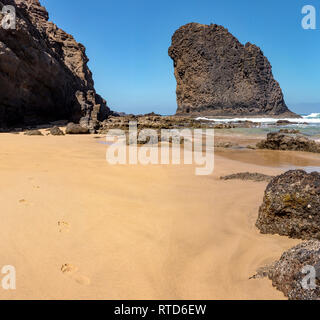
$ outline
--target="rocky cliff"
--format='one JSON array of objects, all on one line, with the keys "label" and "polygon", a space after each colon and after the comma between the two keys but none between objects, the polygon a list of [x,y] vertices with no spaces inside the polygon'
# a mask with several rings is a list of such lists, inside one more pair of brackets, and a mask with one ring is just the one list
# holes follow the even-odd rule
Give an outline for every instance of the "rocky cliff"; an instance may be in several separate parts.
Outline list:
[{"label": "rocky cliff", "polygon": [[[81,44],[76,42],[73,37],[57,27],[54,23],[48,21],[48,13],[44,7],[40,5],[39,0],[0,0],[0,11],[4,5],[13,5],[16,9],[16,30],[0,28],[0,127],[45,123],[51,121],[65,119],[76,122],[80,122],[82,126],[93,129],[97,126],[100,120],[104,120],[110,113],[105,101],[96,93],[91,73],[87,65],[88,59],[85,52],[85,47]],[[0,20],[4,17],[0,12]]]},{"label": "rocky cliff", "polygon": [[190,23],[177,30],[172,38],[172,44],[169,50],[169,56],[174,60],[174,70],[177,83],[177,99],[178,107],[177,114],[192,114],[222,116],[245,116],[249,115],[288,116],[295,116],[286,106],[282,91],[277,81],[273,78],[272,67],[260,48],[250,43],[243,45],[231,34],[224,27],[213,24],[209,26],[195,23]]}]

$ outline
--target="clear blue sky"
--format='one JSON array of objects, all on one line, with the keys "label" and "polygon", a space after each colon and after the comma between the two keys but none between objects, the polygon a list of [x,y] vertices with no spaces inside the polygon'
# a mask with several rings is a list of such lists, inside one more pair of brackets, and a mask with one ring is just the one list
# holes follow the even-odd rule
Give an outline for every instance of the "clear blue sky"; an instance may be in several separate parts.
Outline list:
[{"label": "clear blue sky", "polygon": [[[266,1],[248,0],[126,0],[40,0],[50,13],[50,19],[85,45],[90,59],[89,66],[93,73],[97,92],[105,98],[112,109],[129,113],[144,113],[152,111],[163,114],[171,114],[176,111],[175,82],[172,62],[167,53],[173,32],[185,23],[196,22],[204,24],[216,23],[228,28],[242,43],[251,42],[261,47],[273,66],[273,73],[283,89],[287,104],[296,112],[320,112],[320,0],[270,0]],[[317,8],[317,30],[304,30],[301,26],[301,8],[309,3]]]}]

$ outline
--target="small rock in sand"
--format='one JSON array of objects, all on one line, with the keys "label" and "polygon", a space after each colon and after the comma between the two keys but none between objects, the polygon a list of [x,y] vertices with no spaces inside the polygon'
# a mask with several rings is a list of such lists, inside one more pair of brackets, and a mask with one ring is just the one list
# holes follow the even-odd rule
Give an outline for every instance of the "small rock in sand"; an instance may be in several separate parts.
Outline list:
[{"label": "small rock in sand", "polygon": [[50,134],[56,136],[63,136],[64,134],[64,133],[59,127],[55,126],[51,128],[50,129]]},{"label": "small rock in sand", "polygon": [[226,176],[219,178],[222,180],[249,180],[257,182],[267,181],[268,182],[272,180],[273,178],[273,176],[257,173],[252,173],[247,172],[243,173],[238,173]]},{"label": "small rock in sand", "polygon": [[42,131],[36,130],[28,130],[30,131],[26,131],[24,134],[24,135],[33,136],[42,136],[44,135],[40,132]]}]

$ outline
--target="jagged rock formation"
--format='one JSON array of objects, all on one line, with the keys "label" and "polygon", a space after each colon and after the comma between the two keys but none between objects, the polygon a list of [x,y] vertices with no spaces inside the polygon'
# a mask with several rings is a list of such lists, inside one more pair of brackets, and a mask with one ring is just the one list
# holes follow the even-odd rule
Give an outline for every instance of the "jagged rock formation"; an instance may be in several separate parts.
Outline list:
[{"label": "jagged rock formation", "polygon": [[177,114],[228,116],[264,115],[275,116],[297,116],[288,109],[285,103],[282,91],[277,81],[274,80],[270,63],[257,46],[248,43],[244,46],[231,34],[224,27],[213,24],[208,26],[196,23],[190,23],[177,30],[172,38],[172,44],[169,50],[169,55],[174,61],[175,76],[177,81],[177,99],[178,107]]},{"label": "jagged rock formation", "polygon": [[[6,30],[0,27],[0,127],[35,124],[64,119],[81,123],[81,125],[93,130],[97,127],[98,121],[106,119],[110,111],[105,102],[95,91],[91,72],[87,66],[88,59],[83,45],[76,42],[73,37],[57,27],[54,23],[48,21],[48,13],[45,8],[41,6],[39,0],[0,0],[0,13],[3,5],[15,5],[17,15],[16,24],[16,30]],[[0,22],[4,16],[0,14]]]},{"label": "jagged rock formation", "polygon": [[302,170],[292,170],[274,178],[268,185],[264,196],[263,203],[260,208],[258,218],[256,225],[263,234],[277,234],[305,240],[314,239],[320,239],[320,216],[319,212],[320,202],[320,173],[314,172],[309,174]]}]

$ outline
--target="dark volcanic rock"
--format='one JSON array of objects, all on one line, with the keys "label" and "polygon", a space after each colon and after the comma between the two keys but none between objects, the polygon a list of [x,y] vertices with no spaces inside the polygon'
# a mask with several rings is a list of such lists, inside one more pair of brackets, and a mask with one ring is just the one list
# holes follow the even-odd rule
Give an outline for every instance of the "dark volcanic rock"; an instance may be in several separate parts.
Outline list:
[{"label": "dark volcanic rock", "polygon": [[257,46],[248,43],[244,46],[231,34],[224,27],[213,24],[208,26],[196,23],[190,23],[177,30],[172,38],[172,44],[169,50],[169,55],[174,61],[175,76],[177,81],[177,99],[178,107],[177,114],[196,114],[222,116],[239,115],[267,115],[276,116],[280,115],[295,116],[286,106],[282,91],[277,81],[274,80],[270,63]]},{"label": "dark volcanic rock", "polygon": [[247,172],[243,173],[239,173],[226,176],[219,178],[222,180],[249,180],[257,182],[267,181],[267,182],[271,181],[274,177],[263,174],[257,173],[252,173]]},{"label": "dark volcanic rock", "polygon": [[[13,126],[19,124],[26,125],[44,123],[61,119],[78,122],[91,129],[96,128],[99,120],[105,120],[110,111],[105,102],[95,91],[92,75],[87,65],[88,59],[85,52],[85,47],[81,44],[76,42],[73,37],[57,27],[54,23],[48,21],[48,13],[38,0],[1,0],[0,7],[1,13],[2,4],[15,6],[17,15],[16,30],[6,30],[0,27],[0,127]],[[4,16],[0,13],[0,22]]]},{"label": "dark volcanic rock", "polygon": [[59,127],[55,126],[49,129],[51,130],[49,131],[51,135],[58,136],[63,136],[64,134],[64,133]]},{"label": "dark volcanic rock", "polygon": [[268,185],[264,196],[263,203],[260,208],[258,218],[256,225],[263,234],[276,234],[285,235],[294,238],[307,239],[320,239],[320,173],[315,172],[308,174],[302,170],[292,170],[274,178]]},{"label": "dark volcanic rock", "polygon": [[90,133],[89,129],[81,126],[82,125],[71,123],[70,122],[67,126],[66,130],[66,134],[88,134]]},{"label": "dark volcanic rock", "polygon": [[301,151],[320,153],[320,145],[314,141],[309,139],[303,135],[297,134],[290,134],[279,132],[268,133],[266,140],[261,140],[257,145],[258,150],[259,149],[282,150]]},{"label": "dark volcanic rock", "polygon": [[[314,240],[302,243],[287,251],[282,255],[279,261],[274,264],[267,273],[268,276],[272,281],[273,286],[284,293],[290,300],[320,300],[320,294],[320,241]],[[306,269],[304,274],[303,269],[308,266],[313,266],[316,275],[315,282],[315,288],[312,289],[304,288],[302,280],[311,273]]]}]

